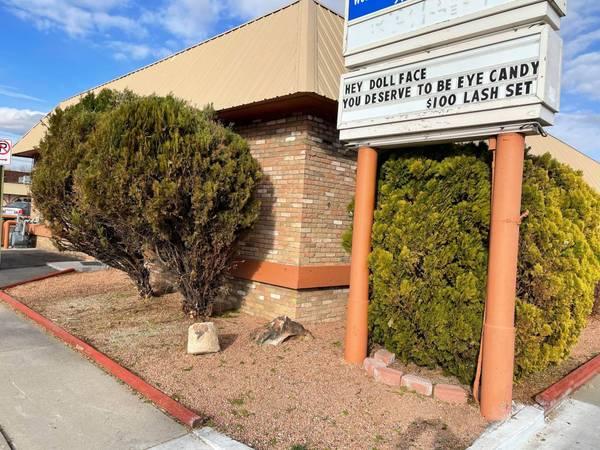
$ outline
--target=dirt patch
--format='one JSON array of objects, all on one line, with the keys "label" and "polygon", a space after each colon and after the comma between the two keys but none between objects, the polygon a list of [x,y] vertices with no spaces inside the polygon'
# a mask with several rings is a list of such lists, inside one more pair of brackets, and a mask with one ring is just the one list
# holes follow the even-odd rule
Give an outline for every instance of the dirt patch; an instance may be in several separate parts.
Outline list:
[{"label": "dirt patch", "polygon": [[[343,323],[308,326],[316,339],[290,341],[280,347],[259,347],[250,340],[252,332],[267,321],[236,313],[216,318],[223,350],[220,354],[195,357],[186,354],[187,328],[194,322],[181,312],[181,296],[173,294],[157,299],[139,299],[131,282],[123,273],[112,271],[84,274],[73,274],[41,281],[12,289],[10,294],[110,356],[168,394],[207,418],[208,424],[258,449],[327,448],[378,449],[465,448],[480,434],[486,425],[474,405],[456,407],[378,384],[366,376],[363,371],[344,363],[342,353]],[[515,386],[514,399],[530,404],[534,396],[600,352],[600,318],[593,316],[568,360],[528,379]],[[446,376],[440,371],[395,363],[404,371],[425,376],[436,382],[456,383],[456,379]]]},{"label": "dirt patch", "polygon": [[345,364],[342,352],[343,324],[312,325],[308,327],[316,339],[290,341],[277,348],[258,347],[250,339],[251,332],[266,322],[240,313],[214,319],[221,333],[223,350],[220,354],[195,357],[186,354],[185,347],[188,326],[193,322],[182,314],[179,294],[174,294],[158,299],[140,300],[128,278],[115,270],[97,273],[68,275],[11,289],[10,294],[110,356],[168,394],[207,418],[208,424],[258,449],[289,449],[295,445],[312,449],[341,448],[356,449],[465,448],[480,434],[486,425],[473,404],[457,407],[378,384],[366,376],[362,370]]}]

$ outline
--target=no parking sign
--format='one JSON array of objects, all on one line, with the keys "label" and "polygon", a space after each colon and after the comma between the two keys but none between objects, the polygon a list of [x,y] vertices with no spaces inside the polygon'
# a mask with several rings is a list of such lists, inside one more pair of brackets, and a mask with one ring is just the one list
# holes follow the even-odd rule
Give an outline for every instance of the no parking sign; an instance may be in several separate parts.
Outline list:
[{"label": "no parking sign", "polygon": [[12,142],[7,139],[0,139],[0,166],[5,166],[10,165],[11,161],[12,153]]}]

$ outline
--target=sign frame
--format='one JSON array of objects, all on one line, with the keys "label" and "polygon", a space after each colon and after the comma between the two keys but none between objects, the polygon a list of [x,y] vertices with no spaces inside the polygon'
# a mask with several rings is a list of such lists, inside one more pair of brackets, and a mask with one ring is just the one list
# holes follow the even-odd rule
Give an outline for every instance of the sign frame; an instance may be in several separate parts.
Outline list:
[{"label": "sign frame", "polygon": [[367,119],[348,123],[342,121],[343,109],[341,105],[338,111],[338,125],[341,140],[352,145],[370,145],[380,147],[407,145],[428,142],[444,142],[459,139],[465,140],[485,137],[503,132],[514,131],[527,134],[538,134],[539,125],[551,125],[560,105],[560,82],[562,63],[562,41],[557,32],[548,25],[535,25],[517,30],[494,34],[472,41],[468,41],[437,48],[425,54],[415,54],[394,60],[378,66],[369,67],[345,74],[340,85],[340,99],[344,98],[345,80],[362,77],[399,67],[423,63],[450,55],[526,37],[539,35],[540,41],[539,77],[537,81],[537,91],[535,96],[497,100],[492,105],[488,102],[469,105],[462,112],[459,107],[450,115],[441,111],[430,111],[411,118],[402,118],[402,114]]},{"label": "sign frame", "polygon": [[11,164],[12,160],[12,147],[13,149],[12,141],[9,139],[0,138],[0,166],[7,166]]},{"label": "sign frame", "polygon": [[347,0],[344,33],[344,53],[346,68],[351,69],[376,63],[395,57],[420,52],[439,46],[440,42],[451,43],[473,38],[527,24],[544,23],[551,25],[557,31],[560,27],[560,18],[566,14],[566,0],[515,0],[474,13],[437,23],[403,34],[395,34],[390,37],[353,48],[349,48],[349,41],[353,27],[363,24],[367,24],[410,6],[416,5],[426,0],[409,0],[353,20],[348,20],[350,5],[353,0]]}]

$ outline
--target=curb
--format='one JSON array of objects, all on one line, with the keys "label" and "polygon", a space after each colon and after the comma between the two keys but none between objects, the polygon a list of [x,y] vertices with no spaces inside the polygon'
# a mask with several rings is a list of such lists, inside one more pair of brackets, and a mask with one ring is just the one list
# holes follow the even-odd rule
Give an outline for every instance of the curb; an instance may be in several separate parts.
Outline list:
[{"label": "curb", "polygon": [[547,412],[559,404],[564,398],[577,390],[589,381],[596,375],[600,373],[600,355],[598,355],[570,373],[565,377],[535,397],[536,402],[544,408]]},{"label": "curb", "polygon": [[[50,333],[89,358],[106,371],[117,378],[148,399],[160,408],[182,423],[194,428],[202,424],[203,419],[195,413],[140,378],[82,340],[72,335],[56,324],[0,290],[0,299],[15,310],[20,312],[41,326]],[[66,273],[62,273],[54,274],[54,276]]]},{"label": "curb", "polygon": [[467,449],[470,450],[510,450],[523,448],[531,437],[543,429],[545,423],[544,412],[541,408],[533,406],[517,406],[517,410],[507,420],[493,424]]},{"label": "curb", "polygon": [[48,274],[35,277],[22,281],[2,286],[0,286],[0,289],[4,290],[9,289],[30,283],[32,282],[39,281],[71,273],[75,272],[75,269],[67,269]]},{"label": "curb", "polygon": [[12,450],[12,448],[8,442],[8,440],[6,436],[4,434],[1,428],[0,430],[0,450]]},{"label": "curb", "polygon": [[209,427],[194,430],[190,433],[150,448],[148,450],[236,450],[253,450],[252,448],[244,444],[234,440],[223,434]]}]

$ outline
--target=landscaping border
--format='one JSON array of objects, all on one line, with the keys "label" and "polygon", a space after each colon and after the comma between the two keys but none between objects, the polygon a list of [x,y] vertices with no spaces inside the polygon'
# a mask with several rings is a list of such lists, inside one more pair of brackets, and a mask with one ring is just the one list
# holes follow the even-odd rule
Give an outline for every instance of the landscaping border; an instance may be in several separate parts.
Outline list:
[{"label": "landscaping border", "polygon": [[536,402],[544,408],[547,412],[556,406],[567,396],[574,392],[588,382],[595,376],[600,373],[600,354],[593,358],[570,373],[565,377],[542,392],[535,397]]},{"label": "landscaping border", "polygon": [[[12,297],[0,289],[0,299],[13,309],[23,314],[53,335],[89,358],[106,371],[151,401],[161,409],[182,423],[192,428],[200,426],[203,421],[201,417],[164,393],[151,385],[87,343],[74,336],[53,322]],[[51,277],[46,276],[9,286],[14,287]],[[73,272],[72,270],[59,272],[50,275],[55,276]]]}]

